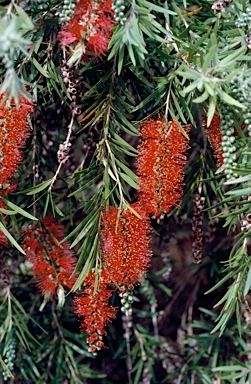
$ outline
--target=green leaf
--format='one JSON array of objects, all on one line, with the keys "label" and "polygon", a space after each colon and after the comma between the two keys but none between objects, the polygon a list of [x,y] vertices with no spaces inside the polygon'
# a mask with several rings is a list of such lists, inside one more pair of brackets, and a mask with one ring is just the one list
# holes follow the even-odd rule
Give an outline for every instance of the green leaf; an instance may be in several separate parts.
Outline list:
[{"label": "green leaf", "polygon": [[140,109],[142,108],[151,101],[155,100],[159,98],[159,93],[158,89],[157,89],[144,99],[137,107],[133,108],[131,112],[135,112]]},{"label": "green leaf", "polygon": [[15,215],[18,213],[16,211],[4,209],[5,208],[0,208],[0,212],[6,215]]},{"label": "green leaf", "polygon": [[3,200],[7,206],[20,214],[25,217],[29,219],[37,221],[38,219],[24,210],[13,203],[5,199],[3,199]]},{"label": "green leaf", "polygon": [[28,30],[26,31],[32,30],[35,28],[34,25],[26,12],[20,7],[14,3],[14,6],[19,16],[18,21],[17,19],[18,25],[18,26],[24,30]]},{"label": "green leaf", "polygon": [[130,178],[136,182],[138,182],[138,179],[135,173],[123,163],[119,160],[116,158],[115,160],[118,165]]},{"label": "green leaf", "polygon": [[175,17],[176,13],[175,12],[163,7],[158,6],[151,2],[149,2],[145,0],[139,0],[140,5],[144,6],[147,9],[151,9],[157,12],[165,14],[174,15]]},{"label": "green leaf", "polygon": [[125,46],[124,44],[121,48],[120,46],[118,58],[118,75],[120,75],[123,67],[124,58]]},{"label": "green leaf", "polygon": [[227,371],[231,372],[235,371],[242,370],[246,367],[245,365],[241,366],[243,365],[230,365],[228,366],[220,366],[212,369],[213,372],[229,372]]},{"label": "green leaf", "polygon": [[249,173],[248,175],[237,178],[233,180],[226,180],[228,181],[224,182],[224,185],[228,185],[242,183],[246,182],[251,180],[251,176]]},{"label": "green leaf", "polygon": [[217,51],[217,45],[211,46],[209,51],[204,58],[203,64],[202,66],[202,70],[205,75],[207,71],[211,62],[215,56]]},{"label": "green leaf", "polygon": [[234,106],[238,107],[242,109],[246,109],[247,107],[243,104],[238,101],[230,96],[225,92],[219,89],[218,88],[218,93],[222,100],[227,103]]},{"label": "green leaf", "polygon": [[245,53],[247,49],[246,46],[247,45],[243,46],[238,49],[237,49],[231,54],[227,53],[226,57],[224,59],[220,60],[220,64],[219,62],[220,67],[223,67],[231,63],[233,63],[237,60],[239,60],[241,55]]},{"label": "green leaf", "polygon": [[19,245],[13,237],[8,231],[2,223],[0,221],[0,232],[1,230],[10,242],[17,250],[24,255],[27,254],[24,251]]},{"label": "green leaf", "polygon": [[[39,184],[36,186],[30,189],[27,190],[29,191],[25,194],[28,195],[33,195],[38,193],[42,191],[48,187],[51,183],[53,179],[52,178],[48,180]],[[25,192],[26,192],[26,191],[22,191]]]},{"label": "green leaf", "polygon": [[39,63],[34,56],[30,58],[30,60],[32,63],[44,77],[49,78],[50,78],[49,74],[45,71]]},{"label": "green leaf", "polygon": [[205,294],[208,294],[217,289],[227,281],[233,277],[236,273],[238,273],[241,268],[236,271],[231,271],[215,285],[212,288],[205,292]]},{"label": "green leaf", "polygon": [[243,294],[245,297],[248,293],[250,289],[251,285],[251,266],[250,264],[247,276],[245,285]]},{"label": "green leaf", "polygon": [[193,100],[194,103],[201,103],[207,100],[209,96],[208,92],[206,91],[204,91],[202,95],[194,99]]},{"label": "green leaf", "polygon": [[251,187],[248,188],[238,189],[237,189],[225,192],[225,194],[230,195],[236,197],[244,196],[246,195],[250,195],[251,193]]},{"label": "green leaf", "polygon": [[132,45],[130,44],[127,45],[127,46],[130,58],[134,66],[136,66],[136,61]]},{"label": "green leaf", "polygon": [[137,190],[138,188],[139,190],[139,187],[137,183],[135,183],[135,181],[126,174],[121,172],[118,174],[133,188]]},{"label": "green leaf", "polygon": [[216,106],[216,98],[214,97],[210,97],[209,107],[207,115],[207,126],[210,126],[211,123],[214,115],[215,114]]}]

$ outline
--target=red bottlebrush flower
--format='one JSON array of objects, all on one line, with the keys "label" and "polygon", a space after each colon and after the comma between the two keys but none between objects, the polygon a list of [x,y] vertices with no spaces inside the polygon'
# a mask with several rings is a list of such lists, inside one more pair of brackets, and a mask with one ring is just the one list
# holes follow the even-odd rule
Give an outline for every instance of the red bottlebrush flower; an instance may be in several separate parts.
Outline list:
[{"label": "red bottlebrush flower", "polygon": [[25,230],[23,245],[27,258],[31,263],[34,274],[41,292],[47,298],[51,298],[55,293],[60,284],[69,288],[72,288],[76,281],[77,275],[71,277],[76,265],[76,259],[70,249],[69,243],[65,242],[61,247],[58,243],[64,239],[63,227],[52,217],[48,216],[43,219],[41,229],[38,224]]},{"label": "red bottlebrush flower", "polygon": [[33,110],[33,106],[22,95],[20,98],[20,102],[19,109],[6,103],[1,103],[5,95],[0,95],[0,120],[1,124],[0,129],[0,186],[10,183],[18,168],[23,159],[23,154],[20,150],[24,147],[26,139],[30,136],[30,131],[28,123],[28,116]]},{"label": "red bottlebrush flower", "polygon": [[148,217],[139,203],[133,203],[130,208],[136,211],[140,218],[133,213],[131,209],[127,208],[122,211],[118,217],[119,212],[118,208],[110,207],[103,213],[101,230],[102,242],[102,249],[104,257],[103,266],[108,273],[112,282],[119,286],[125,286],[132,290],[134,284],[142,279],[149,265],[151,254],[149,243],[150,226]]},{"label": "red bottlebrush flower", "polygon": [[87,56],[88,53],[95,57],[102,57],[108,50],[108,44],[112,34],[111,30],[115,23],[114,16],[114,12],[112,9],[112,0],[101,0],[97,1],[91,0],[80,0],[76,5],[75,11],[68,23],[64,26],[59,34],[59,40],[63,48],[73,43],[76,43],[75,51],[79,50],[83,55]]},{"label": "red bottlebrush flower", "polygon": [[8,241],[4,233],[0,231],[0,244],[6,247],[8,247]]},{"label": "red bottlebrush flower", "polygon": [[[214,114],[211,123],[209,127],[206,126],[206,117],[203,118],[203,121],[206,134],[210,144],[213,150],[217,168],[219,168],[224,164],[224,160],[223,155],[224,151],[221,149],[222,143],[221,119],[218,114]],[[245,122],[244,121],[240,127],[242,131],[244,130],[246,126]],[[239,136],[239,132],[235,129],[234,133],[234,137],[235,137]]]},{"label": "red bottlebrush flower", "polygon": [[222,142],[222,133],[220,128],[221,124],[221,120],[219,115],[215,114],[214,115],[210,125],[208,128],[205,123],[205,131],[208,138],[210,144],[214,152],[214,156],[216,160],[217,169],[218,168],[219,168],[223,165],[224,161],[223,156],[223,150],[221,150]]},{"label": "red bottlebrush flower", "polygon": [[151,216],[158,217],[162,214],[170,212],[171,208],[177,204],[181,199],[183,194],[182,185],[184,174],[184,167],[186,160],[185,154],[187,149],[188,141],[186,137],[182,134],[179,123],[175,121],[171,121],[167,126],[162,119],[155,120],[151,119],[142,124],[141,135],[142,141],[139,147],[139,153],[137,161],[137,174],[139,178],[139,199],[147,213]]},{"label": "red bottlebrush flower", "polygon": [[86,332],[91,335],[87,338],[87,343],[90,345],[89,352],[95,352],[103,346],[102,337],[105,333],[105,327],[111,320],[115,318],[115,308],[109,305],[108,301],[111,296],[113,291],[107,288],[111,281],[107,271],[101,270],[99,278],[99,285],[95,291],[95,282],[96,276],[92,270],[84,280],[84,289],[83,296],[74,298],[75,313],[80,317],[84,317],[81,323],[81,331]]}]

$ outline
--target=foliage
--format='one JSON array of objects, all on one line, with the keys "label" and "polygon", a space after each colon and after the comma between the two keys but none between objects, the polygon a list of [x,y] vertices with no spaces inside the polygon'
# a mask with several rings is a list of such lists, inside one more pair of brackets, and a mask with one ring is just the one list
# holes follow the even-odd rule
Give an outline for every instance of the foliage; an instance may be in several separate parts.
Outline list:
[{"label": "foliage", "polygon": [[[250,355],[250,299],[251,277],[250,256],[251,162],[250,158],[251,122],[251,67],[251,3],[245,0],[192,1],[130,0],[63,0],[27,0],[20,2],[0,1],[0,123],[0,174],[0,360],[3,379],[12,383],[112,383],[243,383],[251,381]],[[81,316],[81,334],[76,314]],[[152,253],[148,243],[152,231]],[[151,268],[148,261],[153,252]]]}]

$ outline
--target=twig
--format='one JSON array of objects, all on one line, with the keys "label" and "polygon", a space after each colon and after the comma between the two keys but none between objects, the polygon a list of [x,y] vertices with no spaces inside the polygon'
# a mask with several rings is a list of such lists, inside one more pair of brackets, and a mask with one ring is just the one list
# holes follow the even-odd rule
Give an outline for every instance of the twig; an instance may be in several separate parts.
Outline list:
[{"label": "twig", "polygon": [[8,19],[8,18],[10,15],[12,11],[12,9],[14,5],[14,1],[12,0],[8,6],[7,11],[4,17],[4,19]]},{"label": "twig", "polygon": [[132,323],[132,318],[131,314],[127,314],[122,316],[122,325],[125,332],[124,335],[124,337],[126,341],[126,349],[127,353],[126,360],[127,372],[128,380],[128,384],[133,384],[132,375],[132,362],[131,355],[130,338]]},{"label": "twig", "polygon": [[57,153],[58,161],[59,159],[59,164],[55,174],[50,185],[48,189],[49,194],[50,193],[60,171],[62,166],[66,163],[69,158],[69,151],[71,146],[70,139],[72,132],[73,125],[74,121],[75,114],[76,114],[75,110],[73,110],[72,113],[71,121],[68,127],[68,133],[66,139],[63,144],[61,144],[59,145],[59,149]]},{"label": "twig", "polygon": [[134,332],[136,336],[139,343],[140,348],[141,352],[141,356],[143,361],[146,361],[147,359],[146,353],[144,347],[144,341],[141,335],[136,328],[134,328]]}]

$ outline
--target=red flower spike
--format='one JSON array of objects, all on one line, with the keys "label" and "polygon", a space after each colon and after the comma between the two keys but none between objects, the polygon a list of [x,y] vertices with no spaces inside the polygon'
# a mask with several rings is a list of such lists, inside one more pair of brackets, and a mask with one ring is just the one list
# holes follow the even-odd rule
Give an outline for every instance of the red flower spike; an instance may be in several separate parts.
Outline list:
[{"label": "red flower spike", "polygon": [[85,57],[89,53],[96,58],[102,57],[108,50],[108,46],[112,33],[111,29],[115,25],[114,12],[112,9],[112,0],[101,0],[97,1],[91,0],[80,0],[76,5],[74,14],[66,25],[64,26],[59,34],[59,40],[63,48],[75,42],[75,49],[81,51]]},{"label": "red flower spike", "polygon": [[0,121],[1,125],[0,132],[0,186],[10,183],[23,159],[23,154],[21,150],[25,145],[25,141],[30,135],[30,130],[28,122],[28,116],[33,110],[33,106],[22,96],[20,96],[20,102],[19,109],[6,103],[2,103],[4,96],[3,93],[0,97]]},{"label": "red flower spike", "polygon": [[130,206],[140,217],[136,216],[134,212],[128,208],[124,209],[118,218],[119,209],[114,207],[109,207],[107,211],[103,213],[101,229],[102,243],[102,250],[104,255],[103,266],[108,273],[110,278],[113,283],[119,286],[132,286],[144,277],[144,275],[148,268],[151,256],[149,241],[150,230],[149,219],[139,203],[135,203]]},{"label": "red flower spike", "polygon": [[219,115],[215,114],[214,115],[210,125],[208,128],[205,123],[205,131],[208,138],[210,144],[214,152],[214,156],[216,160],[216,161],[217,168],[219,168],[223,165],[224,161],[223,156],[223,150],[221,150],[222,142],[222,133],[220,128],[221,124],[221,120]]},{"label": "red flower spike", "polygon": [[81,331],[86,332],[91,335],[87,338],[87,342],[90,346],[90,351],[94,352],[104,344],[101,341],[102,337],[105,333],[105,327],[111,320],[115,318],[115,308],[109,305],[108,301],[111,296],[113,291],[107,288],[111,282],[107,271],[101,270],[99,278],[99,285],[97,291],[95,291],[95,281],[96,277],[93,271],[91,271],[84,281],[84,291],[82,297],[75,297],[74,301],[75,313],[80,317],[84,317],[81,323]]},{"label": "red flower spike", "polygon": [[0,231],[0,244],[6,247],[8,247],[8,241],[4,233]]},{"label": "red flower spike", "polygon": [[[223,155],[224,151],[221,149],[222,143],[222,142],[221,119],[219,115],[215,113],[212,119],[211,123],[209,127],[207,127],[206,122],[207,119],[205,115],[202,120],[205,131],[210,144],[213,150],[217,168],[219,168],[223,165],[224,161]],[[246,123],[244,121],[241,125],[240,130],[244,131],[246,127]],[[238,137],[239,135],[238,131],[235,127],[234,130],[234,137]],[[246,133],[246,136],[248,136],[248,133]],[[235,117],[238,119],[238,116]]]},{"label": "red flower spike", "polygon": [[144,207],[147,214],[154,217],[158,217],[164,213],[168,213],[181,199],[183,194],[183,190],[184,166],[186,162],[186,158],[185,154],[187,149],[188,141],[186,137],[182,134],[179,123],[175,121],[170,122],[168,127],[162,119],[155,120],[151,119],[143,123],[141,130],[141,137],[142,141],[139,147],[139,153],[137,161],[137,174],[139,178],[139,193],[138,191],[139,200]]},{"label": "red flower spike", "polygon": [[[76,260],[70,248],[69,243],[63,243],[61,248],[57,243],[63,240],[64,236],[63,228],[52,216],[47,216],[42,220],[43,225],[42,229],[37,225],[25,230],[23,245],[27,258],[30,262],[39,288],[42,294],[47,298],[51,298],[55,293],[60,284],[71,289],[76,282],[77,276],[75,275],[71,277],[76,265]],[[53,236],[57,241],[53,240]]]}]

